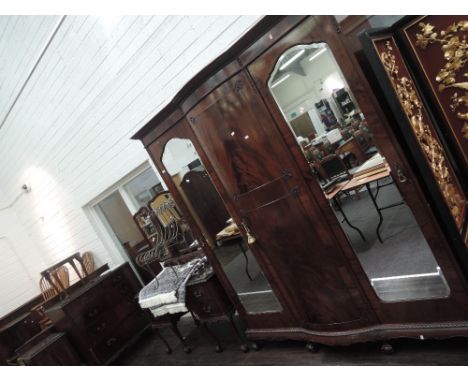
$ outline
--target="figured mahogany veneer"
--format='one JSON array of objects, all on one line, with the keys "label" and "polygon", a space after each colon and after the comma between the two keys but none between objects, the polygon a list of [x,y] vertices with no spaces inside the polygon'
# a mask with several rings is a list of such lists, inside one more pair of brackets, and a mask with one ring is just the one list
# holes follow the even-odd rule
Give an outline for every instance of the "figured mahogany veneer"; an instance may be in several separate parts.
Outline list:
[{"label": "figured mahogany veneer", "polygon": [[[466,281],[410,164],[356,60],[351,54],[334,18],[326,16],[266,17],[227,51],[190,81],[167,106],[133,137],[142,141],[160,172],[171,193],[201,244],[221,283],[239,313],[247,322],[247,334],[254,339],[299,339],[331,344],[343,344],[403,336],[414,337],[425,336],[438,337],[467,334],[468,306]],[[399,184],[399,189],[416,218],[451,288],[451,295],[445,299],[390,303],[384,303],[376,295],[353,250],[328,203],[268,87],[268,80],[280,55],[293,46],[325,41],[334,55],[359,105],[374,133],[374,139],[391,167],[405,171],[407,182]],[[253,314],[246,311],[198,224],[161,159],[167,142],[173,138],[190,139],[228,212],[240,228],[242,235],[247,242],[247,233],[255,238],[250,248],[282,307],[280,311]]]}]

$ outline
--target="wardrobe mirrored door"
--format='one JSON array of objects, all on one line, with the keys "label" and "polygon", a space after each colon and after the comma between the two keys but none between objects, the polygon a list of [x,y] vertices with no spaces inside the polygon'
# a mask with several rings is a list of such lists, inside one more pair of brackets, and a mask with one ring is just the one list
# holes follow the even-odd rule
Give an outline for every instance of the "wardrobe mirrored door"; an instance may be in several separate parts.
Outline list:
[{"label": "wardrobe mirrored door", "polygon": [[193,217],[202,231],[206,241],[211,247],[246,311],[251,314],[257,313],[278,312],[282,309],[271,287],[249,248],[249,236],[246,240],[229,214],[225,206],[190,139],[172,138],[165,145],[162,157],[162,161]]}]

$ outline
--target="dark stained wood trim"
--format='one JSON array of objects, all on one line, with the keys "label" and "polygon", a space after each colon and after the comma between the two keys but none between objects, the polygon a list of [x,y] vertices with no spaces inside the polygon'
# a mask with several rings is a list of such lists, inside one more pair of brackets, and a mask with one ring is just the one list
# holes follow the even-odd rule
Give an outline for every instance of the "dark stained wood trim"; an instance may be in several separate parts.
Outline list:
[{"label": "dark stained wood trim", "polygon": [[353,32],[364,24],[365,24],[369,25],[368,20],[369,16],[367,15],[349,15],[339,23],[339,24],[341,31],[344,35],[348,35]]},{"label": "dark stained wood trim", "polygon": [[272,329],[248,329],[246,332],[247,337],[253,340],[291,340],[310,341],[332,346],[341,345],[349,345],[354,343],[387,340],[393,338],[409,338],[423,340],[429,338],[441,339],[468,336],[468,322],[459,322],[444,322],[429,324],[419,324],[415,323],[407,324],[385,324],[356,329],[327,332],[308,330],[300,327]]}]

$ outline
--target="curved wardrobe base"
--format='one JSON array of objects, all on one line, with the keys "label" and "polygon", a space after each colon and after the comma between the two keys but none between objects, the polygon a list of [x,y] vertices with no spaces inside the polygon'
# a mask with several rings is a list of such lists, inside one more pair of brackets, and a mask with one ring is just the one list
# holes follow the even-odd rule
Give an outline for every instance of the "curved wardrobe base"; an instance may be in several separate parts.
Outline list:
[{"label": "curved wardrobe base", "polygon": [[246,332],[247,337],[252,340],[294,340],[312,342],[327,345],[350,345],[356,343],[380,341],[399,338],[412,338],[421,340],[432,339],[441,339],[455,337],[468,337],[468,322],[444,322],[442,323],[426,323],[404,324],[385,324],[372,326],[358,329],[326,332],[310,330],[298,327],[294,328],[252,329],[248,329]]}]

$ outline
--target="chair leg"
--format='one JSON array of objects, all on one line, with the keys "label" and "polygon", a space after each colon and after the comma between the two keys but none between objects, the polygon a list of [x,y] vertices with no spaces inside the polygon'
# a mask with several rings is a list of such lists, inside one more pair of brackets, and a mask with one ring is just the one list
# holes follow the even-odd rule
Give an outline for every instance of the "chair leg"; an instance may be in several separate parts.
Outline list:
[{"label": "chair leg", "polygon": [[172,350],[169,345],[166,339],[163,337],[158,328],[153,328],[153,333],[155,333],[161,340],[165,345],[166,347],[166,352],[167,354],[171,354],[172,352]]},{"label": "chair leg", "polygon": [[185,353],[190,353],[192,349],[189,347],[185,340],[185,337],[182,336],[175,321],[171,320],[171,328],[174,333],[179,339],[182,344],[183,344]]}]

